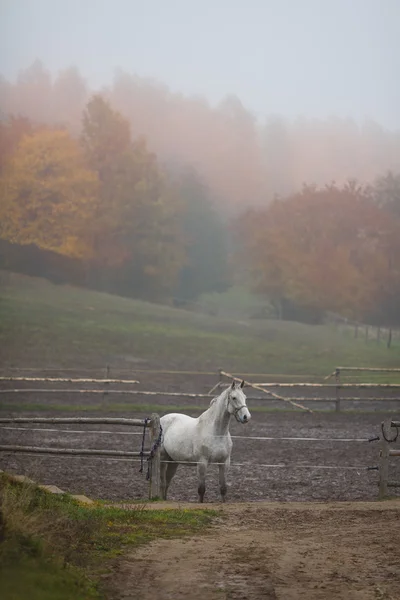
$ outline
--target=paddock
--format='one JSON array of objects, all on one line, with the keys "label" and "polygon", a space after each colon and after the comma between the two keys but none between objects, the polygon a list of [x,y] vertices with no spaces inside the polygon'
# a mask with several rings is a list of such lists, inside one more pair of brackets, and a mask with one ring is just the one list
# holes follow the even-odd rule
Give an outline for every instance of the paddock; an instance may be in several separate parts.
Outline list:
[{"label": "paddock", "polygon": [[[379,446],[367,440],[378,435],[381,421],[395,415],[392,411],[398,407],[398,387],[361,387],[357,389],[357,400],[344,400],[346,394],[355,397],[354,388],[341,388],[340,412],[336,410],[336,382],[318,388],[313,381],[300,381],[303,385],[295,389],[283,377],[276,383],[277,374],[269,374],[273,396],[247,388],[248,403],[253,418],[249,424],[242,426],[232,421],[231,432],[234,444],[229,479],[228,502],[258,501],[294,501],[377,500],[379,473],[367,469],[379,466]],[[215,371],[204,374],[183,372],[149,372],[113,373],[107,369],[94,373],[62,371],[3,373],[0,417],[71,417],[80,414],[89,417],[108,419],[128,418],[141,420],[155,411],[160,415],[180,409],[195,416],[209,404],[211,388],[228,380]],[[0,454],[0,468],[55,485],[70,492],[103,499],[127,501],[148,498],[149,485],[144,472],[140,472],[141,456],[79,456],[5,452]],[[113,452],[140,453],[142,433],[140,428],[125,428],[115,423],[86,423],[83,428],[76,423],[61,424],[1,424],[1,445],[85,449]],[[197,498],[197,480],[193,470],[179,467],[170,489],[169,499],[178,502],[194,502]],[[207,479],[206,501],[218,502],[217,467],[211,465]],[[400,481],[400,460],[394,459],[389,462],[389,480]],[[279,400],[276,395],[299,400],[311,413]],[[80,379],[71,390],[71,381],[54,381],[54,379]],[[247,374],[246,379],[257,381],[255,374]],[[259,374],[258,381],[265,384],[264,377]],[[325,394],[325,399],[313,401],[313,396],[320,398]],[[99,382],[81,381],[93,378]]]}]

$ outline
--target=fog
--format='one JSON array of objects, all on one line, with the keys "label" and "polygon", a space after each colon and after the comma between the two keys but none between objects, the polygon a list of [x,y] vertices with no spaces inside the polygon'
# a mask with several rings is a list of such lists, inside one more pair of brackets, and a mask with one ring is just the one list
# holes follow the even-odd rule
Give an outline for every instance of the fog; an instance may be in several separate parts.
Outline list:
[{"label": "fog", "polygon": [[371,323],[400,324],[400,79],[400,0],[112,0],[0,0],[0,268],[124,295],[187,305],[206,295],[224,292],[238,283],[270,300],[279,317],[321,321],[327,311]]},{"label": "fog", "polygon": [[400,3],[396,0],[247,0],[145,0],[68,0],[1,0],[0,39],[0,72],[9,80],[39,57],[53,73],[70,65],[77,65],[93,87],[100,87],[111,82],[115,68],[164,82],[173,91],[202,96],[215,104],[228,94],[235,94],[250,111],[260,119],[273,112],[291,118],[298,116],[325,118],[331,115],[354,118],[359,122],[368,117],[391,129],[400,128]]}]

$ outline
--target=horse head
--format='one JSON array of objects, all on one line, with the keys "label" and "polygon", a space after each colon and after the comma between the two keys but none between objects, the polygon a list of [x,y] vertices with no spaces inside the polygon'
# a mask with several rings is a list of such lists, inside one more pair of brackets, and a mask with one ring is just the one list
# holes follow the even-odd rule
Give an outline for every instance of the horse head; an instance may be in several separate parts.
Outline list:
[{"label": "horse head", "polygon": [[228,391],[228,409],[229,413],[234,415],[237,421],[243,424],[248,422],[250,420],[251,416],[246,404],[246,396],[243,391],[244,385],[245,383],[244,380],[239,384],[233,381]]}]

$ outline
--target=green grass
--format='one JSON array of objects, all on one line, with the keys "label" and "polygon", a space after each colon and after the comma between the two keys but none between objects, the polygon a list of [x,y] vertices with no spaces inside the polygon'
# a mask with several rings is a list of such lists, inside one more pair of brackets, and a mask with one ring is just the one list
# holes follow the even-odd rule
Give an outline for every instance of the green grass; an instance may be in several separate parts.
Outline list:
[{"label": "green grass", "polygon": [[252,315],[263,313],[273,317],[275,312],[269,302],[259,296],[252,293],[246,288],[238,285],[234,285],[226,291],[221,293],[214,292],[201,295],[196,302],[196,307],[201,309],[208,314],[227,314],[241,318]]},{"label": "green grass", "polygon": [[124,367],[137,361],[141,365],[175,369],[216,370],[221,367],[229,371],[320,375],[326,375],[338,364],[356,366],[398,366],[400,359],[400,343],[396,340],[389,351],[385,345],[352,338],[349,332],[342,334],[330,326],[310,326],[298,323],[269,320],[238,321],[205,315],[67,286],[57,286],[40,279],[14,275],[8,275],[0,295],[0,360],[3,366],[48,367],[101,367],[107,363]]},{"label": "green grass", "polygon": [[87,600],[100,597],[92,586],[79,573],[72,569],[66,569],[48,560],[30,557],[22,557],[6,567],[2,573],[0,570],[0,580],[2,588],[2,596],[3,600],[45,600]]},{"label": "green grass", "polygon": [[93,506],[82,505],[66,494],[62,495],[52,495],[34,486],[15,482],[2,473],[0,477],[1,522],[0,533],[0,584],[2,600],[68,600],[88,600],[92,598],[102,598],[101,575],[107,574],[123,552],[160,537],[169,538],[201,532],[217,512],[206,510],[147,510],[142,504],[129,511],[97,503]]},{"label": "green grass", "polygon": [[[22,403],[10,404],[0,403],[0,411],[19,413],[38,413],[42,412],[47,413],[83,413],[98,414],[105,413],[108,415],[121,412],[125,416],[130,413],[142,413],[148,415],[153,412],[157,412],[161,416],[168,413],[175,412],[182,412],[191,415],[197,415],[204,411],[207,407],[176,405],[108,405],[104,406],[96,405],[89,406],[85,405],[74,406],[68,405],[46,404],[36,404]],[[393,402],[393,408],[375,409],[374,410],[368,409],[368,403],[365,401],[364,408],[352,409],[343,408],[344,401],[343,399],[342,404],[341,412],[359,414],[375,414],[398,413],[396,406]],[[262,413],[293,412],[293,406],[282,403],[279,407],[263,406],[251,406],[251,413]],[[300,404],[308,405],[314,413],[335,413],[335,408],[333,399],[331,408],[320,408],[317,403],[300,402]],[[302,409],[295,409],[302,413]]]}]

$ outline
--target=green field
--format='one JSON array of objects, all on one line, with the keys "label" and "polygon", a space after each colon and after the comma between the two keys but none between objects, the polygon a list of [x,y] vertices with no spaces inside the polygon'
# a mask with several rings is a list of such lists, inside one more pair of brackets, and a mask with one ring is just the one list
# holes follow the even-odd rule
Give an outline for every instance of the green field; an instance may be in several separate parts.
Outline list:
[{"label": "green field", "polygon": [[108,363],[116,367],[212,370],[223,368],[228,371],[288,374],[327,375],[336,365],[389,367],[400,366],[400,345],[397,339],[390,350],[384,344],[354,338],[351,330],[339,331],[332,326],[315,326],[271,320],[237,320],[206,315],[63,285],[54,285],[44,280],[24,276],[2,273],[0,284],[0,360],[2,367],[62,367],[66,368],[101,367]]}]

